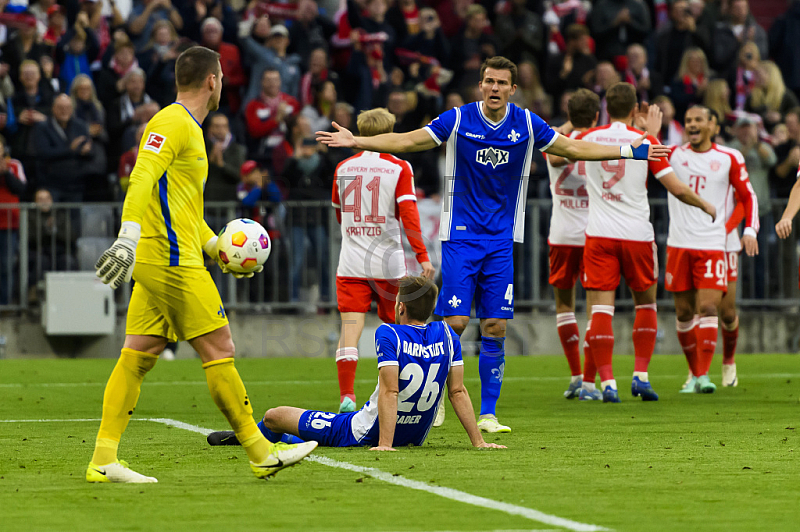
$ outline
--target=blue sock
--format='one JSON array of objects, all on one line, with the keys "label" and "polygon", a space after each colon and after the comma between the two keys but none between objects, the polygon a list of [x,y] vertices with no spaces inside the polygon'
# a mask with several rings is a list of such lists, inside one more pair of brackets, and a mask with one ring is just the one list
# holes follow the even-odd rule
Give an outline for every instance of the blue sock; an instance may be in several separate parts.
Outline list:
[{"label": "blue sock", "polygon": [[282,433],[276,433],[267,428],[262,418],[257,425],[260,430],[267,440],[273,443],[280,442],[283,435]]},{"label": "blue sock", "polygon": [[482,337],[479,358],[479,374],[481,382],[481,404],[480,415],[496,413],[496,404],[499,397],[502,384],[504,369],[504,342],[505,338],[500,338]]},{"label": "blue sock", "polygon": [[287,433],[276,433],[267,428],[262,419],[257,425],[260,430],[267,440],[273,443],[282,442],[292,444],[302,443],[305,441],[298,437]]}]

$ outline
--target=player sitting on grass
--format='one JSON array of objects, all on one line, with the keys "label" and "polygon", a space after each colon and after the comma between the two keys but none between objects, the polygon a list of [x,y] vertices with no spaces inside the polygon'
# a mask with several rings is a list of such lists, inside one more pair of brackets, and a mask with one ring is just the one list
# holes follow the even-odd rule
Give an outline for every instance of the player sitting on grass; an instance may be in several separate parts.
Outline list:
[{"label": "player sitting on grass", "polygon": [[[396,446],[423,445],[434,420],[441,395],[447,382],[449,398],[474,447],[487,448],[506,448],[500,445],[485,442],[477,426],[471,401],[463,382],[463,363],[459,338],[445,322],[425,323],[432,313],[438,294],[436,284],[424,277],[400,278],[395,307],[395,324],[382,324],[375,333],[375,345],[378,356],[379,382],[368,402],[357,412],[339,414],[284,406],[268,410],[258,428],[272,442],[285,441],[298,442],[297,437],[331,447],[368,446],[373,450],[393,451]],[[209,445],[238,445],[238,440],[232,431],[212,432],[208,437]]]}]

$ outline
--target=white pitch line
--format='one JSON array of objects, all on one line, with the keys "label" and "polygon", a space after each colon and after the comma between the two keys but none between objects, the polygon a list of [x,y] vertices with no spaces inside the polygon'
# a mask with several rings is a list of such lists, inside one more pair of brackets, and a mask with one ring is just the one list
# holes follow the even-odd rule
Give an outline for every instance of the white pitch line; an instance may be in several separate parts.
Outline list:
[{"label": "white pitch line", "polygon": [[[612,530],[598,525],[582,523],[548,514],[532,509],[486,498],[450,488],[436,486],[394,475],[374,468],[360,466],[321,456],[312,456],[306,457],[306,460],[327,466],[364,474],[376,479],[395,485],[426,492],[451,500],[506,513],[510,515],[515,515],[548,525],[556,526],[577,532],[602,532]],[[204,435],[210,434],[213,430],[167,418],[133,418],[133,420],[154,422]],[[100,419],[80,418],[78,419],[38,419],[16,420],[0,420],[0,423],[64,422],[75,422],[98,421]]]},{"label": "white pitch line", "polygon": [[[30,383],[0,383],[0,388],[18,388],[51,387],[55,388],[64,387],[98,387],[105,386],[107,382],[85,382],[63,383],[34,382]],[[292,386],[305,385],[310,385],[314,386],[337,383],[337,380],[298,380],[296,381],[246,381],[246,386],[277,386],[288,385]],[[207,381],[144,381],[142,386],[207,386]],[[522,376],[520,377],[504,377],[504,382],[534,382],[563,381],[565,377],[548,377]],[[747,376],[754,378],[779,379],[788,378],[800,378],[800,373],[767,373],[763,374],[748,374]],[[685,374],[677,375],[659,375],[656,379],[673,379],[678,378],[685,379]],[[357,379],[355,383],[366,384],[374,384],[377,379]],[[470,377],[463,380],[470,382],[479,382],[479,377]]]},{"label": "white pitch line", "polygon": [[578,532],[608,531],[609,529],[595,525],[582,523],[548,514],[532,509],[498,501],[474,495],[450,488],[435,486],[398,476],[370,467],[364,467],[331,459],[323,456],[312,456],[307,456],[306,460],[367,475],[388,483],[437,495],[451,500],[499,511],[529,519],[549,525],[557,526]]},{"label": "white pitch line", "polygon": [[[306,460],[328,466],[360,473],[394,485],[427,492],[452,500],[527,518],[544,524],[557,526],[578,532],[591,532],[608,531],[609,529],[595,525],[582,523],[548,514],[532,509],[477,496],[458,490],[432,485],[398,476],[373,468],[359,466],[321,456],[311,455]],[[210,434],[212,430],[167,418],[151,418],[147,420],[160,423],[205,435]]]}]

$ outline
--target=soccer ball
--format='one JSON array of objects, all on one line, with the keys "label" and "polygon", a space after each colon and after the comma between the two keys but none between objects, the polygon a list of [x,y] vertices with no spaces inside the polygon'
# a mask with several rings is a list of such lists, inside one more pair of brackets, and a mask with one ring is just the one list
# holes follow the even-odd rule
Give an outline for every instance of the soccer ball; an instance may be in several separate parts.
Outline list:
[{"label": "soccer ball", "polygon": [[271,247],[271,242],[267,232],[259,223],[249,219],[242,218],[233,220],[226,224],[218,235],[217,252],[221,261],[232,271],[240,273],[247,273],[264,264],[270,255]]}]

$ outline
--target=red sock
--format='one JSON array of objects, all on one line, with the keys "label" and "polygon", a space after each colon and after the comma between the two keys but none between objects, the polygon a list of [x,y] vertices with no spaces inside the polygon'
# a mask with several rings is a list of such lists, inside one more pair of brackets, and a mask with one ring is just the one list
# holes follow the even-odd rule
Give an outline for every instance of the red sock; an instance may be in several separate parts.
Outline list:
[{"label": "red sock", "polygon": [[583,382],[595,383],[597,374],[597,370],[591,348],[588,340],[591,328],[591,320],[588,321],[583,347],[584,349],[584,365]]},{"label": "red sock", "polygon": [[354,384],[358,359],[358,348],[346,347],[337,349],[336,354],[336,359],[337,369],[340,391],[340,401],[347,397],[355,401]]},{"label": "red sock", "polygon": [[636,310],[632,336],[635,352],[635,364],[634,371],[639,372],[647,372],[654,350],[656,341],[658,324],[657,320],[656,303],[651,304],[635,306]]},{"label": "red sock", "polygon": [[684,322],[678,321],[676,325],[677,335],[679,341],[686,358],[689,367],[693,375],[699,376],[697,366],[697,348],[696,323],[693,318],[691,321]]},{"label": "red sock", "polygon": [[718,316],[705,316],[700,318],[697,328],[697,342],[698,376],[708,374],[715,351],[718,335]]},{"label": "red sock", "polygon": [[593,305],[592,310],[592,323],[589,341],[591,352],[602,382],[614,379],[613,373],[612,362],[614,342],[614,336],[612,324],[614,310],[614,306],[600,305]]},{"label": "red sock", "polygon": [[739,331],[739,321],[737,316],[732,329],[729,330],[723,323],[722,329],[723,347],[723,364],[731,364],[736,363],[734,359],[735,355]]},{"label": "red sock", "polygon": [[569,365],[572,376],[581,375],[580,348],[580,335],[575,316],[573,312],[557,313],[557,328],[561,343]]}]

